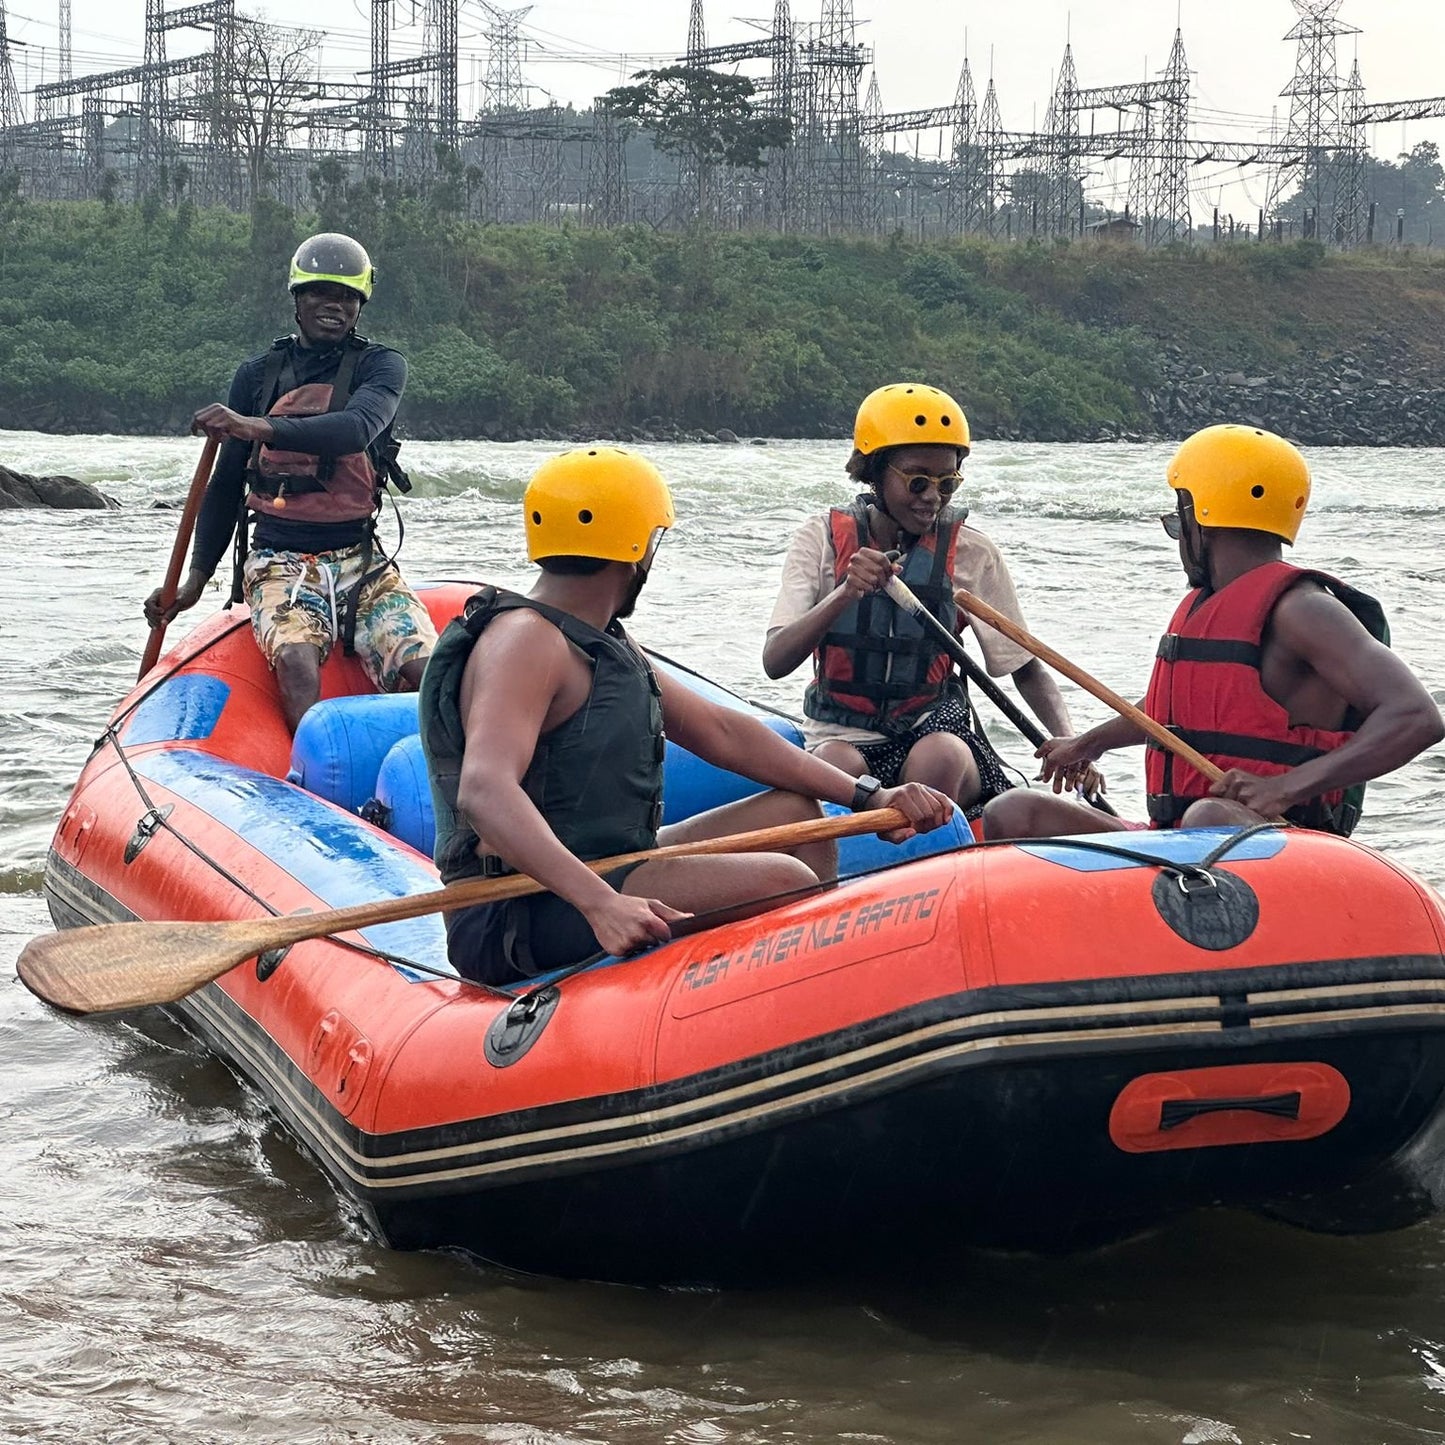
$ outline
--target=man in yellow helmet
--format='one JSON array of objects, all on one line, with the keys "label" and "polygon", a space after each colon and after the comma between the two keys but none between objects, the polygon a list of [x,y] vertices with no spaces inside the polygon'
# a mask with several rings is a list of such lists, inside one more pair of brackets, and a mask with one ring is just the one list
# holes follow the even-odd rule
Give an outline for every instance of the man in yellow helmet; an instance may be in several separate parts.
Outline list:
[{"label": "man in yellow helmet", "polygon": [[[288,285],[294,301],[297,330],[236,370],[226,406],[216,402],[195,412],[191,430],[223,442],[198,518],[190,568],[171,608],[162,610],[160,588],[145,601],[145,615],[153,628],[196,604],[235,533],[237,557],[232,597],[249,603],[256,638],[276,674],[284,712],[292,731],[320,693],[320,667],[336,642],[357,653],[373,682],[384,691],[415,690],[436,637],[428,613],[376,542],[376,517],[388,481],[407,491],[411,485],[396,464],[391,428],[406,383],[407,365],[400,353],[357,336],[354,325],[374,286],[374,269],[365,248],[349,236],[324,232],[302,241],[291,261]],[[247,518],[256,526],[247,546]]]},{"label": "man in yellow helmet", "polygon": [[[436,861],[444,881],[522,871],[544,884],[551,893],[454,911],[447,916],[449,955],[463,976],[497,984],[571,965],[600,950],[620,955],[667,940],[676,919],[807,886],[835,875],[836,851],[828,842],[785,853],[686,857],[646,862],[599,876],[583,865],[591,859],[819,817],[818,798],[859,808],[899,807],[912,823],[898,839],[942,825],[953,815],[949,799],[921,785],[862,792],[853,777],[809,755],[749,716],[717,705],[654,670],[620,625],[636,604],[661,538],[674,521],[672,499],[657,469],[639,455],[600,445],[552,457],[534,474],[524,498],[528,553],[542,573],[527,596],[486,587],[444,632],[422,682],[419,719],[436,814]],[[709,762],[778,790],[725,806],[659,831],[665,736]]]},{"label": "man in yellow helmet", "polygon": [[[1304,459],[1289,442],[1257,427],[1225,425],[1200,430],[1180,447],[1168,468],[1177,508],[1161,518],[1167,535],[1176,540],[1190,589],[1161,641],[1143,709],[1225,772],[1217,783],[1153,742],[1122,716],[1074,738],[1050,741],[1040,749],[1044,775],[1058,789],[1109,749],[1147,742],[1146,773],[1150,827],[1247,825],[1282,816],[1301,825],[1348,835],[1358,821],[1364,783],[1404,764],[1445,735],[1439,710],[1424,687],[1385,644],[1389,633],[1377,601],[1325,574],[1284,563],[1281,545],[1295,543],[1310,493],[1311,477]],[[1131,827],[1045,793],[1018,791],[991,802],[983,817],[987,838],[1045,836]]]},{"label": "man in yellow helmet", "polygon": [[[991,539],[967,524],[967,510],[952,503],[972,440],[964,411],[947,393],[921,383],[895,383],[871,392],[858,409],[848,475],[869,489],[851,505],[808,520],[791,541],[763,652],[764,669],[773,679],[788,675],[811,656],[815,672],[804,698],[806,744],[821,757],[867,782],[920,781],[939,788],[975,817],[984,802],[1011,787],[1001,763],[974,720],[962,680],[931,632],[882,594],[895,571],[949,633],[957,633],[964,624],[952,596],[962,586],[1022,625],[1022,614],[1008,568]],[[1049,734],[1070,734],[1070,716],[1052,676],[1036,658],[992,628],[972,624],[989,674],[1010,676]],[[1091,771],[1084,780],[1090,794],[1102,780]]]}]

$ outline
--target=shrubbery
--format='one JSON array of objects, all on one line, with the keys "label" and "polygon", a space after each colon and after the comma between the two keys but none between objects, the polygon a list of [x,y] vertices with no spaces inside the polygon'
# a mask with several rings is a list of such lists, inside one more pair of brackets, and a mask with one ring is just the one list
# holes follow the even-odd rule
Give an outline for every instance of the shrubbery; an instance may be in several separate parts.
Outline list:
[{"label": "shrubbery", "polygon": [[164,430],[200,404],[223,395],[233,367],[291,325],[284,280],[290,247],[317,226],[351,226],[368,244],[378,265],[378,287],[360,329],[403,349],[412,364],[403,422],[429,434],[514,437],[549,429],[613,431],[660,417],[670,424],[781,435],[837,434],[848,427],[858,400],[874,386],[906,376],[942,385],[961,399],[979,433],[1063,439],[1146,424],[1140,394],[1155,381],[1155,346],[1130,325],[1130,308],[1165,280],[1211,270],[1205,291],[1222,290],[1221,265],[1234,270],[1229,285],[1284,285],[1336,260],[1311,244],[1241,248],[1242,256],[1163,255],[1085,245],[998,245],[972,240],[945,246],[784,236],[482,226],[456,220],[412,196],[376,191],[326,196],[321,216],[293,216],[270,202],[254,217],[179,207],[19,202],[0,207],[0,423]]}]

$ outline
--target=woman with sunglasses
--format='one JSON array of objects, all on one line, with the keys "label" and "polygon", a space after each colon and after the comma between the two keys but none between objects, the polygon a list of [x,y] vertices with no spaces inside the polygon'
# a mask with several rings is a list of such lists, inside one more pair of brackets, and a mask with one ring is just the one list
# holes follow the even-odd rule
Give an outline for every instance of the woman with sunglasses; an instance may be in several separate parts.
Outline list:
[{"label": "woman with sunglasses", "polygon": [[[971,441],[967,419],[952,396],[921,383],[896,383],[871,392],[858,409],[848,475],[868,489],[849,506],[809,519],[791,541],[763,652],[764,671],[773,679],[789,675],[811,656],[815,674],[804,695],[805,741],[821,758],[858,777],[862,794],[903,781],[923,782],[951,796],[971,816],[1012,785],[973,715],[962,680],[930,631],[895,606],[883,591],[895,571],[942,624],[957,634],[964,620],[953,601],[953,590],[964,587],[1022,625],[1022,615],[1007,567],[992,541],[966,523],[967,510],[952,503]],[[1066,706],[1050,674],[1038,660],[993,629],[970,620],[990,675],[1010,675],[1049,736],[1069,736],[1073,730]]]}]

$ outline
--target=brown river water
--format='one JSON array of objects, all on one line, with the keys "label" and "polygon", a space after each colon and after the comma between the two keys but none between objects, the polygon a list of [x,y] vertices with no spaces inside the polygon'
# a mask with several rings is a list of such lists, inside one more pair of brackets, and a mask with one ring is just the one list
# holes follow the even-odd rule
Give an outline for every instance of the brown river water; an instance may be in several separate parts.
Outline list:
[{"label": "brown river water", "polygon": [[[27,937],[50,926],[39,888],[49,836],[91,741],[134,674],[145,638],[138,600],[161,579],[177,515],[147,505],[183,494],[199,444],[183,440],[0,434],[0,460],[24,472],[64,472],[95,481],[125,504],[119,513],[0,512],[0,1440],[62,1442],[456,1442],[750,1445],[754,1442],[1059,1442],[1063,1445],[1386,1444],[1445,1440],[1445,1219],[1376,1237],[1326,1239],[1239,1214],[1203,1215],[1108,1251],[1060,1260],[961,1251],[946,1262],[921,1257],[883,1221],[825,1285],[744,1292],[650,1291],[517,1276],[448,1255],[382,1249],[251,1091],[161,1014],[78,1022],[52,1015],[15,981],[12,960]],[[1175,553],[1154,518],[1170,505],[1163,447],[983,445],[966,467],[974,520],[1004,547],[1033,631],[1126,695],[1140,695],[1156,640],[1183,585]],[[680,517],[635,619],[638,638],[753,697],[796,710],[802,677],[767,683],[758,656],[782,550],[800,518],[848,495],[842,442],[648,449],[673,483]],[[1445,702],[1445,535],[1441,452],[1321,451],[1298,559],[1342,574],[1387,603],[1398,649]],[[528,472],[549,449],[533,444],[410,444],[416,491],[404,504],[409,574],[526,582],[518,500]],[[1437,750],[1373,789],[1361,837],[1445,887],[1445,754]],[[1139,816],[1139,758],[1115,757],[1107,769],[1120,811]],[[1099,703],[1064,686],[1080,725],[1103,719]],[[995,739],[1022,766],[1028,755],[1001,723]]]}]

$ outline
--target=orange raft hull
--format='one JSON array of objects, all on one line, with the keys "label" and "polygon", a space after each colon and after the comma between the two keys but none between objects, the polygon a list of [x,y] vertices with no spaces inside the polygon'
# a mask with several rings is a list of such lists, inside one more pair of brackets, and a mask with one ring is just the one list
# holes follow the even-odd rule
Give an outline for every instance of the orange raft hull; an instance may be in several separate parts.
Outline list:
[{"label": "orange raft hull", "polygon": [[[1213,831],[972,847],[907,863],[550,983],[502,994],[424,970],[449,970],[437,917],[309,943],[237,969],[174,1007],[182,1021],[253,1081],[385,1240],[399,1247],[454,1246],[518,1268],[619,1280],[708,1281],[767,1276],[781,1266],[867,1261],[899,1238],[1064,1249],[1115,1238],[1197,1206],[1235,1203],[1326,1230],[1367,1230],[1407,1224],[1436,1208],[1445,1182],[1440,1108],[1445,1088],[1445,912],[1426,885],[1366,847],[1322,835],[1266,829],[1247,836]],[[126,919],[227,918],[318,909],[436,887],[431,861],[378,828],[284,780],[291,753],[272,682],[240,618],[216,617],[169,654],[117,711],[60,820],[47,867],[47,896],[59,927]],[[324,671],[327,695],[366,691],[356,664],[338,657]],[[454,615],[470,588],[452,584],[423,592],[439,623]]]}]

